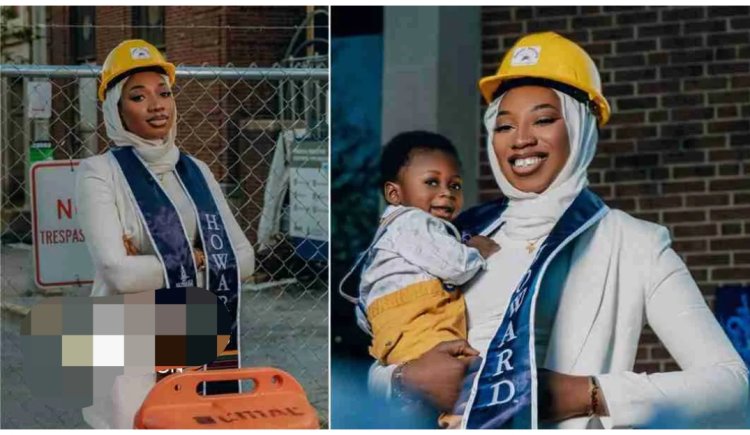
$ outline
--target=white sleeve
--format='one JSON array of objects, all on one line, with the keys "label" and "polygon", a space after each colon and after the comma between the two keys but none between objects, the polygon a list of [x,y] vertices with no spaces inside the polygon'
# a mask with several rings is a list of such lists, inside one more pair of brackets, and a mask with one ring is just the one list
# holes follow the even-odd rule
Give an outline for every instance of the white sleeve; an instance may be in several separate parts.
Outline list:
[{"label": "white sleeve", "polygon": [[384,366],[375,361],[371,366],[368,373],[368,392],[378,398],[387,400],[391,398],[392,390],[392,379],[393,371],[399,366],[396,364]]},{"label": "white sleeve", "polygon": [[610,412],[612,424],[616,427],[629,427],[642,425],[655,415],[683,418],[686,427],[737,427],[745,424],[748,401],[748,370],[703,299],[700,291],[682,260],[670,247],[669,233],[662,227],[656,238],[655,255],[651,262],[652,268],[645,296],[646,304],[645,311],[648,322],[680,367],[682,371],[648,374],[628,372],[596,376]]},{"label": "white sleeve", "polygon": [[112,186],[108,180],[112,177],[103,168],[87,159],[82,161],[78,170],[76,189],[76,201],[78,209],[78,221],[83,231],[89,251],[95,267],[101,274],[106,285],[119,293],[128,293],[154,290],[164,287],[164,277],[162,265],[155,255],[127,255],[123,241],[123,235]]},{"label": "white sleeve", "polygon": [[233,246],[235,250],[240,271],[240,276],[242,280],[246,279],[253,275],[255,270],[254,251],[248,239],[235,218],[219,185],[209,167],[203,162],[194,158],[204,175],[212,194],[215,199]]},{"label": "white sleeve", "polygon": [[392,231],[388,242],[383,248],[392,250],[409,262],[423,269],[430,274],[451,285],[461,285],[470,279],[480,270],[486,267],[485,261],[477,249],[462,244],[450,233],[443,222],[424,213],[414,212],[409,212],[394,221],[387,231]]}]

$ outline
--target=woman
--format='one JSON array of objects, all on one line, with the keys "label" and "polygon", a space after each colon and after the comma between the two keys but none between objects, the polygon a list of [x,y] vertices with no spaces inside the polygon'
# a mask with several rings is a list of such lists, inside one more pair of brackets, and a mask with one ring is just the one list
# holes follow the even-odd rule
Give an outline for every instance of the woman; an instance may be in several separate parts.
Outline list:
[{"label": "woman", "polygon": [[[524,36],[505,56],[496,75],[481,79],[480,89],[489,106],[486,113],[487,148],[493,173],[506,199],[470,208],[456,222],[466,235],[490,235],[502,249],[488,261],[488,270],[465,289],[470,339],[443,343],[414,361],[398,366],[372,366],[370,377],[370,389],[392,395],[417,394],[443,410],[461,411],[463,428],[634,427],[648,425],[656,415],[682,416],[682,421],[669,420],[660,424],[721,426],[742,424],[747,403],[748,371],[710,311],[684,263],[671,248],[667,229],[608,208],[587,186],[586,170],[594,155],[599,127],[607,122],[611,110],[601,91],[600,77],[592,60],[578,45],[550,32]],[[683,370],[649,375],[632,373],[642,326],[648,322]],[[482,357],[479,369],[471,374],[459,400],[460,385],[478,350]]]},{"label": "woman", "polygon": [[[92,297],[191,286],[203,287],[215,293],[226,305],[234,319],[233,332],[227,349],[219,358],[224,366],[239,364],[237,316],[241,280],[253,274],[255,252],[234,218],[218,184],[206,164],[179,151],[175,142],[177,113],[171,88],[175,80],[175,69],[154,46],[143,40],[126,40],[110,52],[103,66],[98,96],[103,103],[106,133],[114,146],[106,153],[83,160],[80,165],[77,183],[78,216],[96,269]],[[114,418],[102,417],[102,412],[89,412],[87,420],[94,426],[132,427],[132,417],[155,379],[152,374],[128,384],[125,378],[117,379]]]}]

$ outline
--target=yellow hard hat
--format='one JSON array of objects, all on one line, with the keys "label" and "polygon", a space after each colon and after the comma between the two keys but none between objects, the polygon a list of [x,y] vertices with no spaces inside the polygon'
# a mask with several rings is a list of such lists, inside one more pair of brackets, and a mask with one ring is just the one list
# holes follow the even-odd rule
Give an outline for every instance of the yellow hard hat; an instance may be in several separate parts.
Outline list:
[{"label": "yellow hard hat", "polygon": [[109,53],[103,65],[101,75],[101,83],[98,90],[98,98],[103,101],[108,87],[136,70],[147,70],[157,68],[162,69],[169,77],[169,82],[170,86],[174,84],[175,80],[175,68],[174,64],[167,62],[163,56],[156,47],[144,40],[136,39],[123,41]]},{"label": "yellow hard hat", "polygon": [[518,40],[505,55],[495,75],[482,78],[479,82],[480,91],[488,104],[493,100],[498,90],[502,91],[520,84],[530,84],[545,85],[569,93],[580,100],[586,100],[599,122],[600,127],[609,121],[611,110],[609,104],[603,95],[600,76],[595,64],[588,54],[577,44],[553,32],[542,32],[528,35]]}]

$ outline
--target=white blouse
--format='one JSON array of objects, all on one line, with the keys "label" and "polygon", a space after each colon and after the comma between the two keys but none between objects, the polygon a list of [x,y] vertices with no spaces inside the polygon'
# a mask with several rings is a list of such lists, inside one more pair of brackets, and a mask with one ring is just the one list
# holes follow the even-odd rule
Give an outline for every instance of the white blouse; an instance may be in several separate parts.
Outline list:
[{"label": "white blouse", "polygon": [[[479,351],[484,356],[491,340],[500,324],[511,295],[530,266],[546,236],[534,242],[534,248],[530,253],[527,248],[530,241],[524,240],[512,239],[501,229],[491,237],[502,248],[486,260],[487,269],[463,288],[467,307],[468,327],[468,340],[471,346]],[[543,361],[555,314],[559,295],[540,295],[537,300],[535,319],[535,338],[537,361]]]}]

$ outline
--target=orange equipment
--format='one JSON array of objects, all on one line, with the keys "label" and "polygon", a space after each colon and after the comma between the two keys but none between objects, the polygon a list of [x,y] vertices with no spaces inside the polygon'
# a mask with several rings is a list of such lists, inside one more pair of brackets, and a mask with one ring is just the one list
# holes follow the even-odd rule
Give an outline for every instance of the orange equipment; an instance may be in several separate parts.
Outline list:
[{"label": "orange equipment", "polygon": [[[318,429],[319,425],[316,410],[310,405],[302,386],[289,374],[277,368],[253,368],[209,371],[188,371],[168,376],[156,384],[143,402],[134,419],[134,428],[141,429]],[[212,395],[204,396],[198,393],[198,389],[202,382],[241,380],[250,379],[254,384],[253,391],[246,393]]]}]

